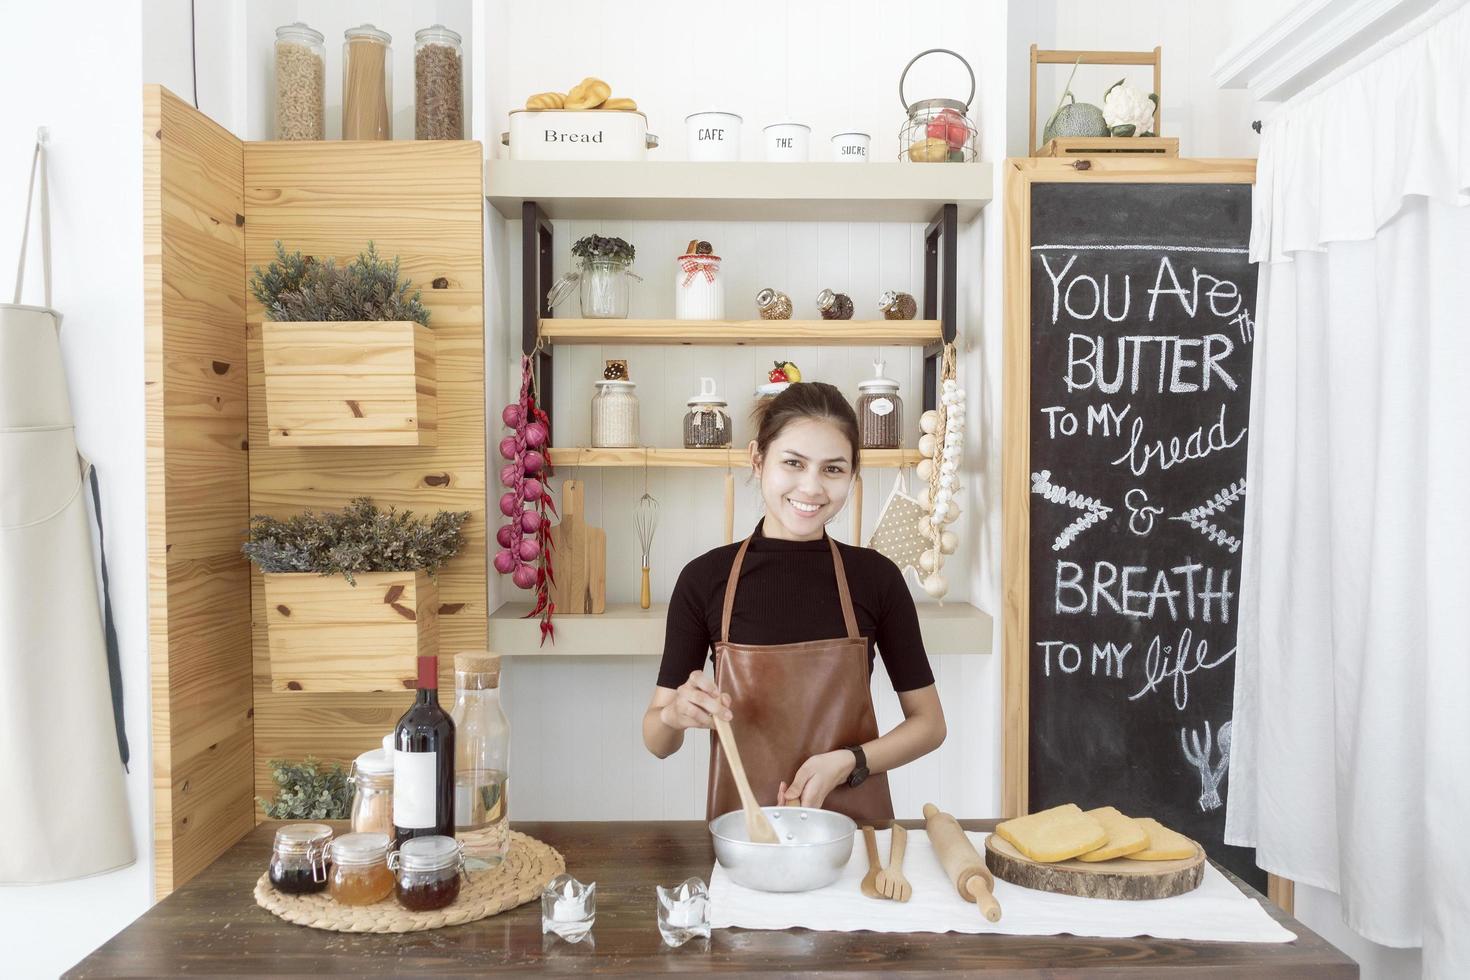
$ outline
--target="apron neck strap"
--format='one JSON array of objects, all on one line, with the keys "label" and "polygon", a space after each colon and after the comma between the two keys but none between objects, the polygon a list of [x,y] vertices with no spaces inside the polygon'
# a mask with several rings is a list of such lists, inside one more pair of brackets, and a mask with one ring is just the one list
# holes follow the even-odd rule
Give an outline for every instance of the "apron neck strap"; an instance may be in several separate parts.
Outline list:
[{"label": "apron neck strap", "polygon": [[31,210],[36,191],[37,175],[39,170],[41,241],[41,254],[44,289],[44,306],[51,307],[52,300],[49,199],[45,153],[47,138],[46,130],[43,126],[38,132],[33,156],[13,300],[13,304],[20,304],[24,278],[31,219]]},{"label": "apron neck strap", "polygon": [[[843,560],[835,540],[827,537],[832,556],[839,597],[848,639],[858,639],[862,636],[858,628]],[[726,587],[721,618],[721,641],[728,644],[731,619],[740,572],[752,538],[748,536],[741,544],[733,561]]]}]

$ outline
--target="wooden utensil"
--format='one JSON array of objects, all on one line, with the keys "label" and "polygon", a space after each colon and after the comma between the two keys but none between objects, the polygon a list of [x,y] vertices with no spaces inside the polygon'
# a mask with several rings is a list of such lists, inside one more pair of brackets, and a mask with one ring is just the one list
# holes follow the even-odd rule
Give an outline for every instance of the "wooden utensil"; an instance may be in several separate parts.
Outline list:
[{"label": "wooden utensil", "polygon": [[885,898],[879,890],[876,885],[876,880],[882,869],[881,861],[879,856],[874,829],[870,826],[864,825],[862,829],[869,863],[869,870],[860,883],[860,889],[862,894],[867,897],[877,899]]},{"label": "wooden utensil", "polygon": [[953,816],[940,810],[932,804],[925,803],[923,810],[927,833],[944,869],[962,899],[975,902],[986,919],[991,922],[999,921],[1003,911],[993,895],[993,879],[987,866]]},{"label": "wooden utensil", "polygon": [[903,874],[902,867],[906,850],[907,832],[906,828],[894,821],[891,826],[890,856],[886,867],[877,875],[876,888],[884,897],[901,902],[909,901],[912,892],[910,884]]},{"label": "wooden utensil", "polygon": [[714,718],[714,725],[722,747],[729,764],[745,814],[748,836],[751,842],[766,843],[780,843],[778,838],[768,818],[758,804],[752,791],[729,724],[725,719],[716,714]]},{"label": "wooden utensil", "polygon": [[584,485],[582,481],[569,479],[563,482],[561,493],[561,521],[551,529],[556,576],[551,585],[551,596],[559,615],[600,614],[605,613],[606,591],[606,533],[604,529],[589,526],[585,520]]}]

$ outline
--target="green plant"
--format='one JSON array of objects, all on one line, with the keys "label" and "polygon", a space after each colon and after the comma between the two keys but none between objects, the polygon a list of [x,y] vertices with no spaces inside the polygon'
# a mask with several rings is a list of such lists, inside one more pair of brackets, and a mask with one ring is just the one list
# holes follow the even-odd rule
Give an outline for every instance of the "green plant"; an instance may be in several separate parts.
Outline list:
[{"label": "green plant", "polygon": [[269,801],[257,796],[257,801],[268,818],[294,820],[349,819],[353,787],[349,774],[339,762],[326,766],[313,757],[309,756],[299,764],[283,760],[270,760],[271,776],[277,787],[275,800]]},{"label": "green plant", "polygon": [[439,511],[431,518],[415,517],[411,510],[380,509],[366,496],[353,499],[342,511],[317,514],[308,509],[283,521],[267,515],[253,515],[248,538],[241,551],[264,572],[312,572],[324,575],[340,574],[355,585],[355,573],[424,570],[435,578],[440,567],[457,553],[463,542],[461,529],[470,512]]},{"label": "green plant", "polygon": [[634,260],[636,251],[634,246],[621,238],[590,235],[580,239],[572,246],[571,253],[575,256],[586,259],[601,258],[611,258],[630,265]]},{"label": "green plant", "polygon": [[414,321],[427,326],[430,314],[421,301],[421,294],[408,279],[400,279],[400,263],[396,255],[389,263],[378,256],[373,242],[345,267],[339,267],[331,257],[322,262],[301,252],[287,253],[281,241],[276,242],[277,257],[264,269],[256,265],[250,284],[251,293],[265,308],[267,319],[279,321]]}]

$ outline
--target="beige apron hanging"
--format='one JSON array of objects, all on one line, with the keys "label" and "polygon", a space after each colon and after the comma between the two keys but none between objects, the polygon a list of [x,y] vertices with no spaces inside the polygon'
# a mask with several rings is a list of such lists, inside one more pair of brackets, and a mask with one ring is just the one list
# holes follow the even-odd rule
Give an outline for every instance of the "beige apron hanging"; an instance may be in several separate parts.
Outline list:
[{"label": "beige apron hanging", "polygon": [[[89,876],[133,863],[135,855],[124,781],[127,747],[122,725],[120,676],[109,607],[104,625],[95,585],[86,484],[97,494],[96,475],[77,453],[59,342],[60,314],[51,308],[50,244],[43,133],[35,146],[14,302],[0,305],[0,789],[0,884],[39,883]],[[20,305],[31,205],[39,172],[45,306]]]}]

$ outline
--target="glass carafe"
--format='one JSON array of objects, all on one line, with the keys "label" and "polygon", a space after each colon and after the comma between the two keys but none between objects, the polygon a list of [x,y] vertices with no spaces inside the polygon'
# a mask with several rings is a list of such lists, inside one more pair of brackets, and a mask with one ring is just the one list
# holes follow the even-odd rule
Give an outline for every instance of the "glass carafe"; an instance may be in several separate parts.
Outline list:
[{"label": "glass carafe", "polygon": [[455,658],[456,700],[452,713],[456,734],[455,763],[455,827],[461,841],[468,868],[497,866],[508,852],[510,840],[507,797],[508,779],[509,722],[501,706],[499,688],[500,656],[486,652],[458,653]]}]

